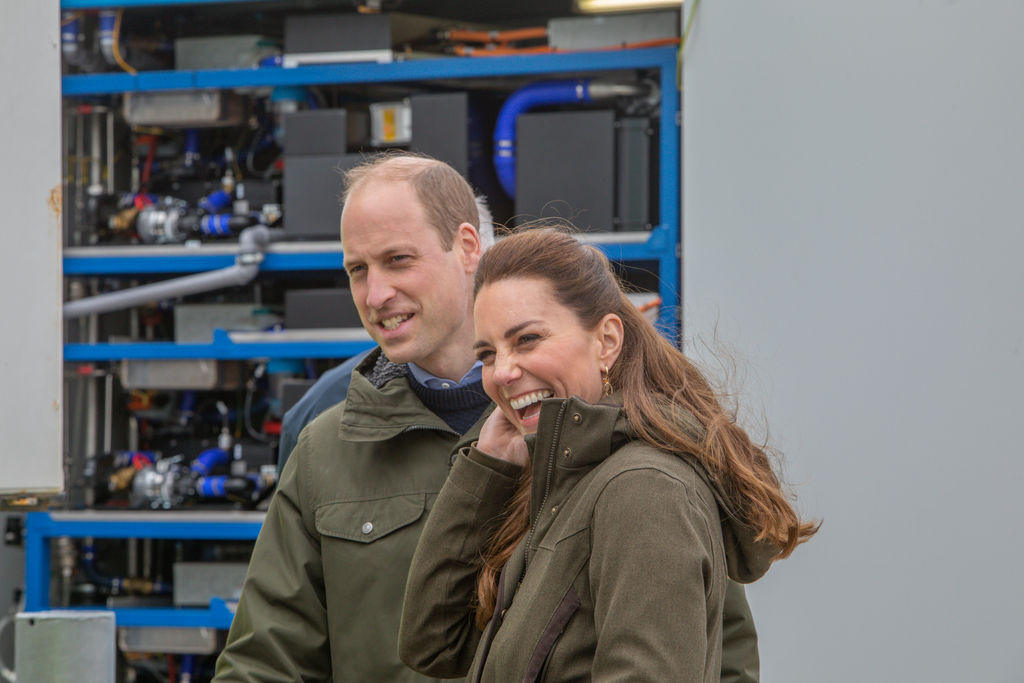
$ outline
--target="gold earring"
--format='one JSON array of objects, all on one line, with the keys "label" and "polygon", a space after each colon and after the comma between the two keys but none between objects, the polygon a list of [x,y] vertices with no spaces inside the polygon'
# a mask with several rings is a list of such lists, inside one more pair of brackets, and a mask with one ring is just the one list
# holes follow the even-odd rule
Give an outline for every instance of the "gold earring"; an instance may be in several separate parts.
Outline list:
[{"label": "gold earring", "polygon": [[606,397],[610,395],[613,391],[613,387],[611,383],[609,375],[609,371],[607,367],[601,367],[601,376],[603,387],[602,397]]}]

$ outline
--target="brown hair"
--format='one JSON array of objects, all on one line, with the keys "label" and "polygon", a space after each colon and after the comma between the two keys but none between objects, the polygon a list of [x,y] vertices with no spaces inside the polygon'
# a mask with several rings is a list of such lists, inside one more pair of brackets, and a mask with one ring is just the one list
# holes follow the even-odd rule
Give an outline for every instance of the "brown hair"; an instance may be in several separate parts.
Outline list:
[{"label": "brown hair", "polygon": [[[639,439],[666,451],[692,454],[721,485],[733,513],[757,533],[758,540],[767,539],[780,546],[782,559],[817,531],[818,524],[801,522],[782,489],[764,449],[751,440],[702,374],[684,354],[672,346],[636,308],[626,296],[606,257],[595,248],[581,243],[565,230],[547,227],[516,233],[500,241],[482,257],[476,274],[475,293],[487,284],[511,278],[533,278],[550,282],[556,300],[574,312],[585,329],[593,329],[606,314],[615,313],[622,319],[624,330],[621,354],[609,371],[609,380],[621,393],[625,416]],[[494,610],[499,572],[529,527],[530,467],[526,466],[515,495],[508,505],[505,516],[484,553],[484,564],[478,579],[477,624],[483,629]]]},{"label": "brown hair", "polygon": [[450,165],[425,155],[419,155],[407,152],[397,153],[386,152],[375,155],[344,173],[344,191],[341,198],[342,203],[364,183],[370,180],[406,181],[415,191],[430,224],[437,232],[444,247],[451,250],[458,226],[465,222],[479,229],[480,218],[477,201],[468,182]]}]

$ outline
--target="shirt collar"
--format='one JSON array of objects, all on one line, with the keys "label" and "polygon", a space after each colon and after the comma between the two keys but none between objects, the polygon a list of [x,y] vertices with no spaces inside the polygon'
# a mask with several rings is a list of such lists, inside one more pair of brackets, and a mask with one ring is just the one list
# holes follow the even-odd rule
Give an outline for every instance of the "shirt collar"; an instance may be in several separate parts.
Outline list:
[{"label": "shirt collar", "polygon": [[450,389],[461,388],[480,381],[482,377],[482,362],[477,361],[465,375],[459,381],[438,377],[433,375],[411,362],[407,364],[410,373],[417,382],[422,385],[432,389]]}]

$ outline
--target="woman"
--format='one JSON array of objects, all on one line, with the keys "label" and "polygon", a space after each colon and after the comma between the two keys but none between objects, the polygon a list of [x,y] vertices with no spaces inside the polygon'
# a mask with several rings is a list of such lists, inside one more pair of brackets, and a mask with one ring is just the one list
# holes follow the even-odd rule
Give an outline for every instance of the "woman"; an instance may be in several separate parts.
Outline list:
[{"label": "woman", "polygon": [[400,640],[401,659],[424,674],[444,677],[468,675],[471,681],[593,680],[712,681],[719,677],[723,596],[727,577],[750,583],[816,532],[816,526],[799,520],[786,498],[763,450],[747,438],[696,368],[657,333],[624,295],[604,255],[561,231],[542,228],[510,236],[485,253],[476,275],[475,325],[485,389],[497,406],[482,428],[477,444],[461,452],[434,506],[418,546],[409,577]]}]

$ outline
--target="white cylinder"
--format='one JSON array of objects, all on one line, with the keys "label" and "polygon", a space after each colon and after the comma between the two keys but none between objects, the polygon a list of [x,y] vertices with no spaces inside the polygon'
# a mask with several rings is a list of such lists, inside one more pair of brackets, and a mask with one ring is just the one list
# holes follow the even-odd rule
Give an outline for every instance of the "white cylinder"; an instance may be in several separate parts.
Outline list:
[{"label": "white cylinder", "polygon": [[41,682],[56,683],[113,683],[115,679],[115,619],[113,611],[87,611],[55,610],[43,612],[21,612],[16,615],[15,642],[15,672],[19,683]]}]

